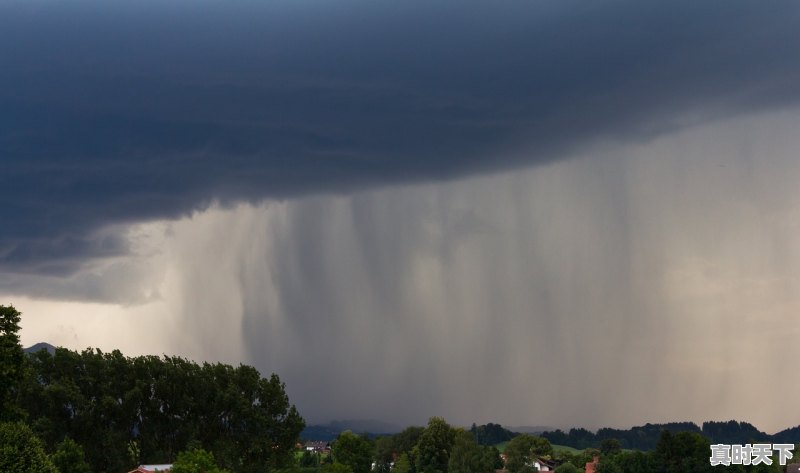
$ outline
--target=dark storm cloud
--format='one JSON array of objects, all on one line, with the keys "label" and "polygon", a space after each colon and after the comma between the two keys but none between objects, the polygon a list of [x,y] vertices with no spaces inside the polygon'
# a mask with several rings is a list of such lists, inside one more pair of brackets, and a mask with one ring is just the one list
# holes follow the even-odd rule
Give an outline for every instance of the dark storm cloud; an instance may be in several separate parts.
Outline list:
[{"label": "dark storm cloud", "polygon": [[175,217],[217,201],[227,202],[343,191],[398,182],[444,179],[558,159],[597,140],[640,140],[699,120],[791,104],[799,97],[800,5],[794,2],[587,2],[276,2],[4,2],[0,3],[0,262],[4,271],[64,274],[90,258],[126,253],[125,241],[96,231],[109,224]]}]

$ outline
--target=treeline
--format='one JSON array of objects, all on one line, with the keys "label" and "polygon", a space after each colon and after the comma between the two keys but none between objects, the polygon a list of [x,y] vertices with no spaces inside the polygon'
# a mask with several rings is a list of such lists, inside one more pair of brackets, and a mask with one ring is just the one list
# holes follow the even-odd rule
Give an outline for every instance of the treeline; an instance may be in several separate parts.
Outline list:
[{"label": "treeline", "polygon": [[519,434],[511,431],[498,424],[490,423],[479,426],[473,423],[470,429],[470,432],[474,437],[477,443],[481,445],[494,445],[509,441]]},{"label": "treeline", "polygon": [[433,417],[425,427],[412,426],[395,435],[388,435],[372,438],[368,434],[357,435],[349,431],[342,432],[332,444],[332,453],[330,459],[325,460],[306,452],[300,462],[300,467],[306,467],[308,472],[315,471],[311,467],[319,467],[323,473],[444,473],[490,473],[503,467],[499,451],[493,446],[478,445],[470,431],[450,426],[443,418]]},{"label": "treeline", "polygon": [[[699,432],[685,431],[674,434],[668,430],[662,430],[655,448],[648,452],[638,451],[622,451],[619,442],[614,439],[603,440],[596,473],[713,473],[717,472],[740,473],[781,473],[785,471],[785,466],[780,466],[778,454],[770,456],[771,464],[761,463],[754,465],[721,465],[711,466],[709,459],[711,452],[709,440]],[[559,473],[580,471],[576,469],[561,469],[556,468]]]},{"label": "treeline", "polygon": [[[46,452],[55,453],[68,440],[78,445],[69,452],[80,451],[93,472],[127,472],[142,463],[172,463],[183,450],[200,448],[212,454],[218,464],[235,473],[260,472],[293,464],[295,445],[305,422],[290,403],[279,377],[262,378],[254,367],[242,365],[238,367],[217,363],[197,363],[178,357],[126,357],[116,350],[110,353],[89,349],[79,352],[58,348],[53,355],[44,350],[22,357],[17,336],[19,313],[12,308],[0,306],[0,318],[4,322],[0,339],[3,355],[1,373],[11,373],[3,387],[0,420],[26,425],[40,440]],[[17,427],[9,427],[10,432],[25,432]]]},{"label": "treeline", "polygon": [[662,431],[668,431],[674,434],[681,432],[692,432],[700,434],[712,443],[736,444],[759,443],[793,443],[800,442],[800,426],[782,431],[773,435],[766,434],[747,422],[739,422],[733,420],[725,422],[704,422],[701,427],[691,422],[680,422],[660,424],[648,424],[627,429],[602,428],[595,433],[582,428],[574,428],[566,432],[559,430],[540,434],[555,444],[564,445],[579,449],[592,448],[599,448],[604,441],[611,439],[618,439],[623,449],[650,450],[655,449],[661,437]]}]

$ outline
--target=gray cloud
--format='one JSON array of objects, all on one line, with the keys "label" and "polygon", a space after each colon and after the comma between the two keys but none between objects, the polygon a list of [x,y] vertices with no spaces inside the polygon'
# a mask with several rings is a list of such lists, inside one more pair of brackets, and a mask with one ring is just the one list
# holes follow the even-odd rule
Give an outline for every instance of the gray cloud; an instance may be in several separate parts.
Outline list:
[{"label": "gray cloud", "polygon": [[507,2],[500,6],[477,1],[399,4],[302,2],[169,3],[151,2],[108,3],[85,1],[66,3],[5,2],[0,7],[0,181],[0,221],[7,222],[0,230],[0,262],[5,272],[65,275],[94,259],[127,254],[126,242],[98,231],[104,226],[180,216],[209,205],[357,190],[390,184],[450,179],[561,159],[599,142],[648,140],[665,132],[723,116],[795,104],[800,77],[798,4],[788,1],[763,5],[750,2],[606,2],[602,5],[573,2]]}]

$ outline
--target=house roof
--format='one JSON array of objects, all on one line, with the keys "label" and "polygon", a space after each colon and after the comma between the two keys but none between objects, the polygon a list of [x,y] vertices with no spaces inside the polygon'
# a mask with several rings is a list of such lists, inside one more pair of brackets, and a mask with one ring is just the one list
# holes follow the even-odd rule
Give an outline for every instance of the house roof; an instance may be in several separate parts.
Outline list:
[{"label": "house roof", "polygon": [[320,448],[324,448],[329,446],[329,443],[324,441],[307,441],[305,444],[306,447]]}]

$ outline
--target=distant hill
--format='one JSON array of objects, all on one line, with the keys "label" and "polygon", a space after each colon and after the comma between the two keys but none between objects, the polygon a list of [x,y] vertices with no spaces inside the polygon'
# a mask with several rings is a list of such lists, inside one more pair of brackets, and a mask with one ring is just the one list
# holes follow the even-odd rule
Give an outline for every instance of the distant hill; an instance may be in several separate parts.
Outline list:
[{"label": "distant hill", "polygon": [[392,434],[400,432],[402,428],[393,424],[381,421],[368,419],[366,420],[352,419],[354,420],[335,420],[325,424],[308,425],[302,432],[301,439],[311,440],[330,441],[336,439],[341,432],[349,430],[355,433],[375,435]]},{"label": "distant hill", "polygon": [[49,354],[54,354],[56,347],[48,343],[44,342],[40,342],[30,347],[23,349],[24,353],[29,354],[37,353],[42,350],[46,350]]}]

